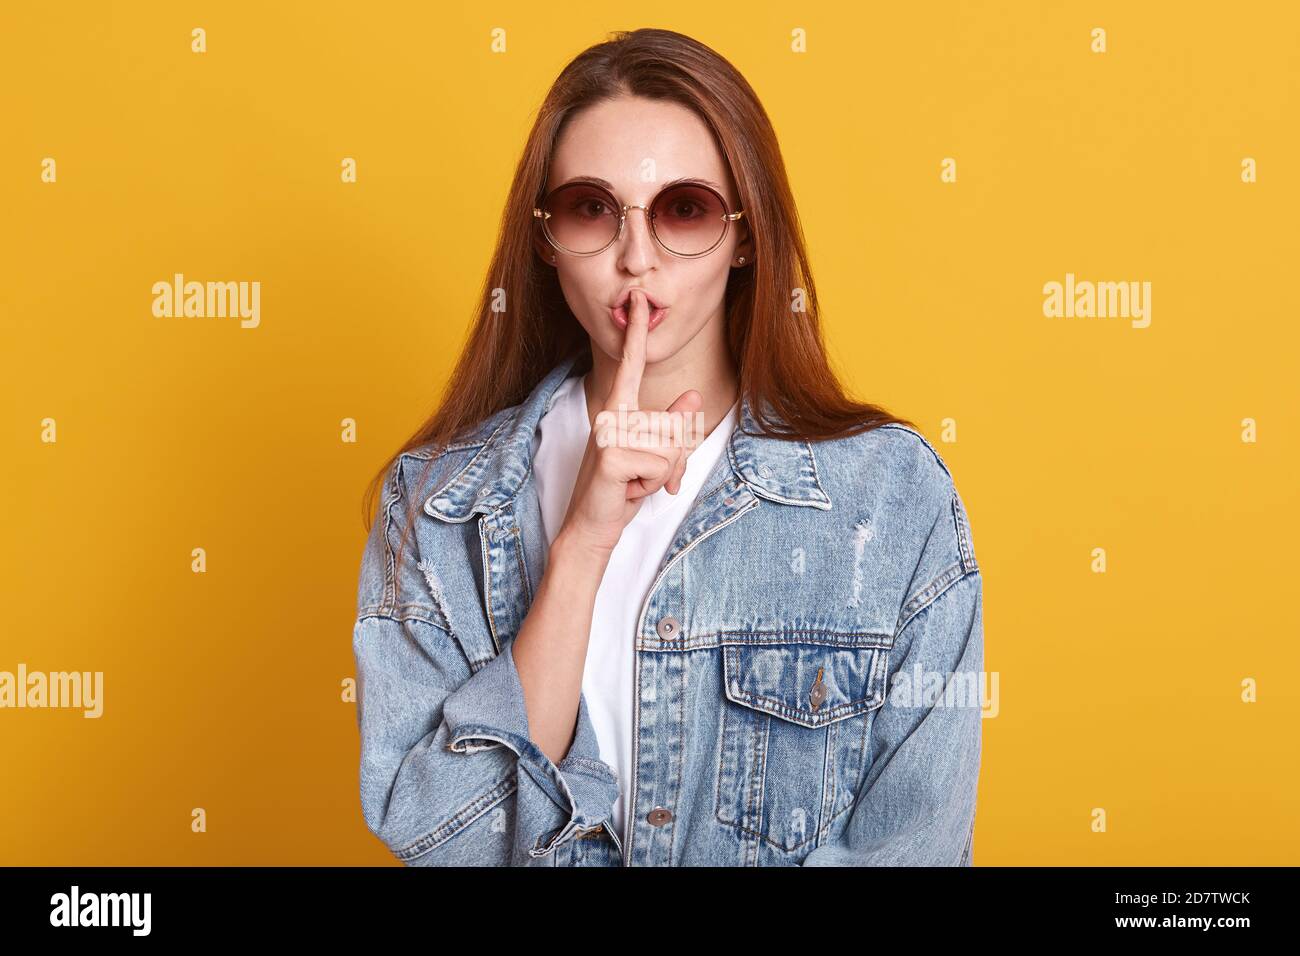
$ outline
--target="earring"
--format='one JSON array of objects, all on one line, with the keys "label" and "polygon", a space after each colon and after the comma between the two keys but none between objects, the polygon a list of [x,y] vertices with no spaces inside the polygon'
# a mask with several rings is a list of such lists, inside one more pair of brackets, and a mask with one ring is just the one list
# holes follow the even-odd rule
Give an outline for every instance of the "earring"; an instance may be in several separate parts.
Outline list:
[{"label": "earring", "polygon": [[557,262],[556,256],[553,253],[550,260],[553,264]]},{"label": "earring", "polygon": [[738,265],[742,264],[746,261],[744,256],[739,256],[736,261]]}]

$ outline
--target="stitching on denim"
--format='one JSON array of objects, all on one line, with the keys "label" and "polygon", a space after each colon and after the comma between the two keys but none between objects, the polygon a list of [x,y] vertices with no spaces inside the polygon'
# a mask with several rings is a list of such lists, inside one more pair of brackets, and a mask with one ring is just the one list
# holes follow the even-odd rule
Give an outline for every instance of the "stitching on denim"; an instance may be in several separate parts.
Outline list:
[{"label": "stitching on denim", "polygon": [[[854,789],[850,791],[850,797],[841,808],[832,808],[833,812],[825,830],[827,837],[835,821],[846,811],[852,808],[857,803],[860,786],[867,768],[866,760],[869,747],[869,730],[876,714],[880,712],[880,708],[874,708],[862,716],[854,769],[849,778],[854,781]],[[887,699],[884,689],[888,672],[888,661],[893,651],[886,649],[879,654],[871,676],[873,687],[878,679],[882,690],[882,705]]]},{"label": "stitching on denim", "polygon": [[[719,757],[718,771],[715,775],[715,799],[714,804],[715,816],[719,821],[727,822],[722,815],[722,779],[727,753],[727,727],[730,711],[723,703],[720,708],[718,751]],[[723,648],[721,652],[725,655],[727,649]]]},{"label": "stitching on denim", "polygon": [[883,705],[883,694],[880,701],[876,701],[874,694],[870,697],[856,699],[826,710],[821,710],[809,723],[807,710],[792,708],[777,699],[742,691],[738,692],[741,699],[728,696],[733,702],[785,719],[802,727],[810,729],[819,729],[846,718],[875,709]]},{"label": "stitching on denim", "polygon": [[[840,631],[825,629],[811,629],[804,628],[796,630],[759,629],[722,630],[699,635],[699,638],[718,638],[720,646],[765,646],[795,644],[838,647],[848,649],[865,649],[884,648],[892,645],[893,635],[880,632],[856,631]],[[864,638],[868,641],[804,640],[789,640],[804,635],[813,637],[822,636],[830,638]],[[728,638],[745,637],[750,635],[769,635],[778,639],[753,641],[745,640],[728,640]],[[679,641],[674,646],[682,646]]]},{"label": "stitching on denim", "polygon": [[434,500],[447,494],[449,489],[458,483],[461,479],[492,446],[498,433],[509,423],[514,421],[515,414],[507,417],[494,428],[491,434],[478,446],[471,445],[467,447],[478,447],[479,451],[449,480],[438,489],[429,495],[426,501],[426,507]]},{"label": "stitching on denim", "polygon": [[405,846],[393,850],[394,855],[400,860],[407,861],[417,858],[445,843],[515,791],[516,785],[514,780],[508,779],[497,784],[456,811],[452,816],[429,832]]},{"label": "stitching on denim", "polygon": [[[869,789],[863,786],[870,771],[871,763],[871,729],[878,716],[882,711],[878,708],[864,715],[863,720],[860,767],[858,784],[852,799],[835,815],[835,819],[848,810],[855,809]],[[881,669],[887,673],[887,666]]]},{"label": "stitching on denim", "polygon": [[530,856],[534,858],[542,858],[552,853],[570,841],[581,827],[575,816],[554,831],[549,831],[552,835],[543,847],[541,837],[536,841],[533,847],[528,851]]},{"label": "stitching on denim", "polygon": [[503,650],[497,632],[492,597],[494,589],[494,583],[491,571],[491,559],[487,543],[488,535],[483,533],[484,524],[490,516],[484,515],[479,521],[480,543],[484,575],[484,596],[490,632],[497,655]]},{"label": "stitching on denim", "polygon": [[443,447],[439,455],[460,451],[483,447],[487,442],[487,438],[476,440],[449,444]]},{"label": "stitching on denim", "polygon": [[483,743],[471,744],[470,740],[487,740],[487,738],[479,738],[471,736],[461,737],[446,749],[462,754],[471,754],[499,748],[506,746],[503,742],[494,740]]},{"label": "stitching on denim", "polygon": [[424,461],[433,460],[436,456],[436,448],[433,446],[420,446],[420,448],[408,450],[401,453],[401,457],[408,457]]},{"label": "stitching on denim", "polygon": [[952,499],[952,506],[961,560],[964,568],[967,572],[978,570],[970,538],[969,523],[963,506],[955,490]]},{"label": "stitching on denim", "polygon": [[718,493],[731,483],[735,486],[730,489],[733,493],[742,490],[749,490],[749,486],[734,472],[729,474],[725,474],[713,485],[697,494],[696,500],[697,506]]},{"label": "stitching on denim", "polygon": [[[687,676],[688,666],[684,658],[677,661],[681,683],[678,698],[678,727],[686,727],[685,702],[687,690]],[[669,843],[668,866],[672,865],[675,842],[673,838],[676,830],[678,818],[675,812],[670,823],[672,830],[669,835]],[[676,757],[677,765],[677,783],[675,793],[680,795],[682,791],[682,783],[685,760],[681,757],[679,752]]]},{"label": "stitching on denim", "polygon": [[[746,811],[741,818],[743,828],[757,834],[762,825],[762,802],[763,792],[760,784],[765,774],[766,764],[766,736],[765,731],[771,720],[770,715],[765,715],[760,718],[751,717],[746,721],[748,742],[750,751],[750,767],[749,784],[747,790]],[[752,821],[753,827],[747,826]]]},{"label": "stitching on denim", "polygon": [[[519,756],[519,750],[514,741],[486,732],[492,729],[478,724],[472,724],[466,723],[455,728],[453,737],[446,747],[448,751],[463,754],[468,754],[499,746],[504,746]],[[465,742],[469,740],[491,740],[497,742],[492,745],[470,745]]]},{"label": "stitching on denim", "polygon": [[[702,533],[698,533],[715,515],[711,512],[701,510],[695,520],[688,527],[684,522],[678,529],[673,541],[686,529],[687,541],[683,547],[674,552],[652,583],[651,592],[653,592],[667,572],[679,559],[699,543],[760,505],[760,498],[750,493],[750,500],[736,511]],[[748,486],[738,481],[733,491],[737,495],[748,491]],[[719,485],[710,495],[715,494],[722,490],[723,486]],[[643,617],[638,623],[638,629],[644,624]],[[703,499],[697,497],[697,508]]]},{"label": "stitching on denim", "polygon": [[920,589],[904,606],[900,612],[899,625],[895,633],[894,641],[912,619],[946,592],[950,586],[960,579],[976,572],[966,572],[960,560],[948,567],[929,583]]},{"label": "stitching on denim", "polygon": [[611,772],[608,765],[598,760],[570,754],[563,758],[556,768],[563,772],[587,773],[603,781],[611,783],[617,782],[615,777]]},{"label": "stitching on denim", "polygon": [[951,479],[952,475],[942,457],[925,436],[915,429],[896,423],[892,423],[878,426],[878,430],[888,429],[901,431],[916,437],[931,453],[946,475]]},{"label": "stitching on denim", "polygon": [[841,728],[848,725],[837,721],[829,724],[825,746],[823,765],[823,797],[822,804],[819,808],[819,817],[815,832],[816,838],[820,841],[829,826],[838,796],[837,750]]},{"label": "stitching on denim", "polygon": [[930,600],[914,614],[910,616],[904,624],[899,628],[898,636],[922,613],[934,605],[944,595],[952,591],[952,586],[959,582],[978,575],[980,571],[973,571],[969,573],[960,573],[956,575],[945,585],[941,591]]},{"label": "stitching on denim", "polygon": [[[858,748],[857,764],[855,777],[859,785],[864,776],[867,766],[866,762],[869,738],[869,729],[874,719],[873,715],[879,711],[871,711],[863,718]],[[887,651],[880,655],[878,662],[881,673],[882,697],[883,699],[888,670],[888,662],[891,652]],[[836,815],[853,806],[856,801],[856,788],[853,796]]]},{"label": "stitching on denim", "polygon": [[531,587],[524,558],[524,553],[520,528],[516,522],[512,529],[515,541],[514,542],[524,594],[524,607],[531,606],[533,599]]},{"label": "stitching on denim", "polygon": [[742,686],[736,692],[737,696],[732,696],[731,684],[733,676],[738,684],[741,670],[740,651],[736,648],[734,657],[728,655],[724,656],[724,688],[727,698],[733,702],[784,718],[805,728],[818,729],[836,721],[882,707],[886,699],[877,676],[879,656],[884,649],[876,648],[868,649],[874,656],[868,670],[867,696],[851,700],[816,713],[811,724],[806,719],[810,711],[803,708],[792,708],[780,700],[745,690]]},{"label": "stitching on denim", "polygon": [[804,441],[803,443],[807,451],[808,457],[812,465],[814,483],[818,491],[823,497],[828,508],[833,507],[833,504],[821,484],[815,455],[810,442]]},{"label": "stitching on denim", "polygon": [[811,834],[796,844],[788,845],[773,839],[762,828],[763,803],[766,795],[766,758],[771,746],[772,715],[766,714],[761,725],[762,729],[755,732],[755,740],[761,739],[763,743],[761,765],[758,777],[758,787],[760,792],[758,813],[755,819],[753,828],[742,825],[737,828],[756,837],[760,841],[784,852],[792,852],[814,842],[819,828],[813,828]]},{"label": "stitching on denim", "polygon": [[391,469],[391,482],[390,493],[385,502],[383,520],[384,559],[385,565],[383,591],[381,608],[386,608],[396,603],[396,571],[395,556],[392,546],[391,536],[392,526],[392,507],[401,496],[402,457],[400,456]]},{"label": "stitching on denim", "polygon": [[426,613],[429,609],[426,605],[405,604],[387,608],[372,605],[358,611],[357,622],[370,618],[377,618],[386,620],[396,623],[403,623],[410,620],[415,620],[437,629],[449,637],[453,636],[442,622],[431,619]]}]

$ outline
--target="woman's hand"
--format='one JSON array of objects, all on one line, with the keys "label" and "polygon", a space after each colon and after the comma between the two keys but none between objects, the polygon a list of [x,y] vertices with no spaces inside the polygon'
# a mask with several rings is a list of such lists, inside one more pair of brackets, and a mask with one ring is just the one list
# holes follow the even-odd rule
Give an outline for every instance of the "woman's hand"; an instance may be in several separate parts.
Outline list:
[{"label": "woman's hand", "polygon": [[[587,445],[560,534],[585,552],[608,558],[625,528],[640,508],[642,499],[664,487],[674,495],[679,490],[690,449],[681,436],[694,434],[690,429],[672,428],[662,415],[658,423],[647,421],[647,415],[639,414],[638,395],[644,367],[649,311],[644,294],[635,289],[630,299],[621,360]],[[702,406],[702,395],[692,388],[683,393],[668,407],[669,419],[698,412]]]}]

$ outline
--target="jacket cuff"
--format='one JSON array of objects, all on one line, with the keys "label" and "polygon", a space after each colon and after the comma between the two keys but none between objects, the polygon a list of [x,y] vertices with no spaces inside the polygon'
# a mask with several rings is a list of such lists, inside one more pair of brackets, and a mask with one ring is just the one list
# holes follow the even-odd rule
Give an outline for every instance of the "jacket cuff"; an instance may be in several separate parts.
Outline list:
[{"label": "jacket cuff", "polygon": [[584,694],[580,693],[574,740],[566,756],[556,765],[531,739],[522,687],[514,661],[512,643],[444,699],[443,716],[449,731],[448,751],[467,754],[504,745],[517,755],[520,770],[526,772],[567,818],[566,822],[545,839],[539,839],[529,855],[536,857],[546,856],[581,832],[612,819],[612,807],[620,791],[615,772],[600,759],[599,746]]}]

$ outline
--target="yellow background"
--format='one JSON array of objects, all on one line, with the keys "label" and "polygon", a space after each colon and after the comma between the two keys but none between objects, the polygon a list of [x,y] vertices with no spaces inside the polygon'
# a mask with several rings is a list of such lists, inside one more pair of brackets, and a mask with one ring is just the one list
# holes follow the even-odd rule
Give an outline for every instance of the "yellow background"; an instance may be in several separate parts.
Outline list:
[{"label": "yellow background", "polygon": [[[105,716],[89,721],[73,710],[1,710],[0,862],[14,864],[398,864],[364,827],[358,802],[356,714],[339,687],[350,676],[364,481],[432,408],[462,341],[524,135],[547,86],[569,58],[615,29],[668,26],[713,45],[752,81],[777,127],[805,226],[834,359],[854,392],[915,420],[937,444],[943,418],[957,421],[957,442],[939,445],[967,504],[985,587],[986,669],[1000,673],[999,716],[985,721],[975,864],[1296,864],[1300,857],[1296,745],[1300,620],[1291,567],[1300,533],[1297,376],[1297,13],[1294,5],[1148,3],[656,4],[653,13],[614,4],[88,3],[4,5],[0,26],[3,495],[1,670],[104,670]],[[151,285],[179,271],[189,279],[262,282],[262,321],[153,318]],[[1044,318],[1042,286],[1070,272],[1080,279],[1152,282],[1152,322]],[[359,182],[340,182],[342,158],[356,157]],[[39,441],[44,417],[57,419],[58,444]],[[193,547],[207,548],[207,574],[189,570]],[[207,833],[191,833],[191,808],[207,809]],[[507,30],[507,53],[489,52],[493,27]],[[1107,29],[1108,52],[1090,52],[1092,28]],[[207,29],[207,53],[190,52],[192,28]],[[807,30],[808,52],[790,52],[791,29]],[[957,183],[939,181],[943,157],[957,160]],[[1258,703],[1241,702],[1242,679],[1258,680]],[[1240,181],[1245,156],[1258,160],[1258,183]],[[43,158],[57,160],[57,184],[40,182]],[[1258,443],[1240,441],[1244,417],[1258,421]],[[1091,572],[1092,548],[1106,548],[1108,572]],[[339,440],[346,417],[359,422],[356,445]],[[1106,809],[1107,832],[1091,831],[1093,808]]]}]

